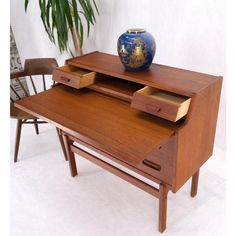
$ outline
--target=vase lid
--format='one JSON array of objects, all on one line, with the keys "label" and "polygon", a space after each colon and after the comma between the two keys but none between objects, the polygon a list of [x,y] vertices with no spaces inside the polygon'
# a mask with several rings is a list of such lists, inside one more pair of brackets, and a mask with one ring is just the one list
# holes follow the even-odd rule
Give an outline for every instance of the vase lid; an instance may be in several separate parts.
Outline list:
[{"label": "vase lid", "polygon": [[130,28],[132,29],[128,29],[126,32],[131,34],[135,34],[142,33],[146,32],[146,30],[141,28]]}]

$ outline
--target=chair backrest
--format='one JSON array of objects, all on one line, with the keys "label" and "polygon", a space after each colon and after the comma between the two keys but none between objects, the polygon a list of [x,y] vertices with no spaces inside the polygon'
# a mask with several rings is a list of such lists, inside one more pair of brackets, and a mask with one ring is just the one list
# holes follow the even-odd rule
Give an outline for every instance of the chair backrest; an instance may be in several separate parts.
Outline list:
[{"label": "chair backrest", "polygon": [[38,58],[34,59],[26,59],[25,61],[24,68],[24,72],[28,75],[43,75],[52,74],[54,68],[59,66],[58,65],[56,59],[52,58]]},{"label": "chair backrest", "polygon": [[[55,58],[36,58],[34,59],[29,59],[25,60],[24,68],[23,71],[11,73],[11,78],[10,76],[11,81],[10,85],[11,93],[11,102],[13,102],[22,98],[22,97],[29,96],[31,95],[29,90],[27,86],[25,86],[24,81],[21,79],[24,78],[29,77],[30,82],[31,82],[33,94],[37,94],[40,91],[45,91],[47,88],[45,79],[45,75],[51,75],[53,71],[54,68],[58,67],[58,64]],[[43,86],[38,90],[34,80],[40,81],[39,80],[39,76],[40,76]]]}]

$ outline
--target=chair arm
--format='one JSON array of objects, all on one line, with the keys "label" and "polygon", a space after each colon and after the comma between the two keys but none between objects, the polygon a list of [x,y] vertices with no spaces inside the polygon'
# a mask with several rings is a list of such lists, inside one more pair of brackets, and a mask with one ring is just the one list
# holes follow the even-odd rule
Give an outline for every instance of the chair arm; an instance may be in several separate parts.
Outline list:
[{"label": "chair arm", "polygon": [[10,79],[12,79],[26,76],[25,71],[18,71],[16,72],[12,72],[10,75]]}]

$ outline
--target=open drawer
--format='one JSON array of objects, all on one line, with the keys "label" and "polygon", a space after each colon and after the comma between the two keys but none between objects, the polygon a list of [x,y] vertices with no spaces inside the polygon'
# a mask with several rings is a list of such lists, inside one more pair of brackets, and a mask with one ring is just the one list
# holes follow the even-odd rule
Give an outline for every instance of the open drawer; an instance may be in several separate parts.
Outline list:
[{"label": "open drawer", "polygon": [[135,92],[132,99],[131,105],[132,107],[145,112],[164,118],[168,120],[176,122],[177,121],[181,118],[187,114],[191,99],[191,98],[180,95],[155,88],[154,88],[147,86]]},{"label": "open drawer", "polygon": [[67,65],[60,67],[59,67],[53,70],[53,80],[63,84],[67,85],[71,87],[78,88],[86,87],[94,83],[96,72],[93,72],[83,69],[72,66]]}]

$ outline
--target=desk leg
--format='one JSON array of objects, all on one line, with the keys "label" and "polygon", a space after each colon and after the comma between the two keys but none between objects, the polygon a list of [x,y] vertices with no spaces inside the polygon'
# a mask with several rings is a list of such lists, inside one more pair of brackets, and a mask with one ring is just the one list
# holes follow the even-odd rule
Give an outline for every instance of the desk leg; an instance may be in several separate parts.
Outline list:
[{"label": "desk leg", "polygon": [[59,128],[56,128],[58,135],[59,140],[61,145],[64,156],[66,161],[68,161],[68,160],[65,147],[62,136],[61,132]]},{"label": "desk leg", "polygon": [[198,185],[199,175],[199,169],[192,177],[191,192],[191,197],[195,197],[197,194]]},{"label": "desk leg", "polygon": [[66,152],[68,161],[69,161],[70,172],[72,177],[76,176],[77,175],[77,171],[75,159],[74,153],[71,151],[70,146],[72,143],[73,145],[73,141],[69,139],[67,135],[63,134],[62,136]]},{"label": "desk leg", "polygon": [[163,233],[166,228],[167,209],[167,199],[168,189],[164,184],[160,184],[160,188],[159,189],[160,193],[159,204],[159,232]]}]

